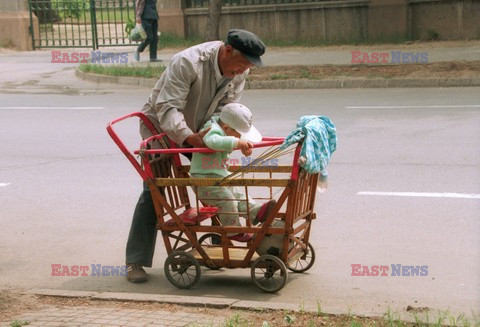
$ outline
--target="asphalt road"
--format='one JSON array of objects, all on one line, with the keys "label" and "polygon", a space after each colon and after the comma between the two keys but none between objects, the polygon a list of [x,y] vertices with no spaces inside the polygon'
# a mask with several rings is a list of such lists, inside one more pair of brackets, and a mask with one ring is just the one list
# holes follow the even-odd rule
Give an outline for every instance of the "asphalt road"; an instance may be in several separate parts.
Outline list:
[{"label": "asphalt road", "polygon": [[[319,303],[326,312],[385,313],[388,307],[395,311],[403,311],[408,305],[480,314],[480,88],[321,90],[262,90],[245,92],[242,102],[254,111],[255,126],[265,135],[286,136],[301,116],[312,114],[329,116],[337,126],[339,143],[329,168],[329,191],[317,194],[316,207],[317,217],[312,232],[312,241],[318,257],[315,266],[306,274],[290,274],[286,287],[277,294],[263,294],[252,284],[249,270],[204,271],[199,284],[192,290],[178,290],[164,278],[163,267],[166,253],[159,238],[149,283],[139,285],[128,283],[124,277],[78,277],[52,276],[52,264],[88,266],[95,264],[110,266],[122,265],[131,216],[141,188],[140,178],[107,135],[105,129],[106,123],[114,118],[139,109],[149,95],[148,89],[84,82],[74,78],[72,66],[48,64],[35,57],[18,55],[14,58],[2,56],[0,63],[0,145],[0,288],[44,288],[227,297],[261,301],[285,302],[314,307]],[[427,266],[427,276],[352,276],[352,264]],[[124,125],[119,131],[132,147],[139,142],[136,121]]]}]

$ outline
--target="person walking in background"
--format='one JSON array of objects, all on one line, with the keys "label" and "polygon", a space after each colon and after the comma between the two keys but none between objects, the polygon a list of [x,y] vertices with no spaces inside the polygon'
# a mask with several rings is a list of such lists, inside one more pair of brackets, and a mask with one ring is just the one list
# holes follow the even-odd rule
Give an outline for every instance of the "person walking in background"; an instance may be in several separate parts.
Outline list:
[{"label": "person walking in background", "polygon": [[147,35],[147,37],[138,47],[134,55],[136,60],[140,62],[140,53],[144,51],[147,46],[149,46],[150,57],[150,61],[157,61],[158,29],[158,15],[156,5],[157,0],[136,0],[136,23],[141,24]]}]

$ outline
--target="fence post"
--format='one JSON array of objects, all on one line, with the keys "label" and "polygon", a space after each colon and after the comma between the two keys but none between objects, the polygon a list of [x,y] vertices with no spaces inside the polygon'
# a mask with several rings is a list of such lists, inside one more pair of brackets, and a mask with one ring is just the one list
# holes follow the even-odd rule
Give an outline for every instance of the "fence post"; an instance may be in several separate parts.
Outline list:
[{"label": "fence post", "polygon": [[30,22],[29,31],[31,35],[32,47],[33,50],[35,50],[35,40],[34,29],[32,11],[32,7],[31,0],[28,0],[29,10]]},{"label": "fence post", "polygon": [[98,35],[97,30],[96,11],[96,0],[90,0],[90,11],[91,19],[92,39],[92,46],[94,50],[98,50]]}]

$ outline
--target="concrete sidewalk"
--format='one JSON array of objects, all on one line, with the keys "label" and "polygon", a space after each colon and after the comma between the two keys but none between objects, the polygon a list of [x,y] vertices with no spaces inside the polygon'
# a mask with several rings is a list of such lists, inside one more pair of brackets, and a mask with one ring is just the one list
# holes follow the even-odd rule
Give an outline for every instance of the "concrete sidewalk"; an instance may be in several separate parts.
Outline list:
[{"label": "concrete sidewalk", "polygon": [[84,306],[74,307],[52,307],[36,311],[29,312],[8,321],[0,323],[0,327],[12,326],[11,323],[16,321],[20,324],[28,322],[28,326],[83,326],[87,327],[100,326],[153,326],[157,327],[186,326],[216,326],[221,324],[223,320],[222,318],[215,319],[211,316],[196,314],[177,312],[171,312],[160,310],[145,310],[86,307]]},{"label": "concrete sidewalk", "polygon": [[[0,327],[11,326],[12,322],[24,323],[28,322],[28,326],[163,326],[167,327],[174,326],[225,326],[227,321],[230,317],[209,312],[205,309],[260,310],[283,310],[291,312],[299,311],[299,308],[290,304],[257,302],[258,301],[242,301],[237,299],[189,296],[174,296],[170,295],[108,292],[96,292],[46,289],[35,289],[24,292],[25,295],[44,296],[60,299],[71,299],[70,306],[58,304],[39,307],[35,310],[31,310],[4,321],[0,323]],[[149,307],[138,308],[135,304],[173,304],[179,306],[176,310],[161,309]],[[104,304],[123,304],[123,307],[109,307]],[[88,300],[89,305],[85,305],[81,300]],[[204,313],[195,313],[195,310],[206,312]],[[80,304],[73,304],[76,300]]]},{"label": "concrete sidewalk", "polygon": [[[473,40],[471,41],[449,41],[427,42],[414,42],[406,44],[351,45],[312,47],[277,47],[267,48],[266,52],[262,58],[266,66],[293,65],[343,65],[352,64],[352,51],[357,51],[366,52],[370,54],[376,52],[381,53],[386,52],[390,54],[390,60],[392,51],[400,51],[403,53],[427,53],[428,63],[450,61],[469,61],[480,60],[480,40]],[[171,50],[161,50],[158,54],[159,59],[167,63],[176,52]],[[148,55],[145,51],[141,56],[141,63],[148,62]],[[135,63],[132,53],[129,57],[129,62]]]}]

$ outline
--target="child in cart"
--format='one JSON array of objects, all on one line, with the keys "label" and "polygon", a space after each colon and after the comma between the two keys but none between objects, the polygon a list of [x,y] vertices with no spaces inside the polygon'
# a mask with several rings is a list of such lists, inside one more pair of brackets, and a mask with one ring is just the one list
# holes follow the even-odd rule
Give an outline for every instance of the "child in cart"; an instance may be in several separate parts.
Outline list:
[{"label": "child in cart", "polygon": [[[210,128],[203,140],[207,147],[220,152],[210,153],[194,153],[191,162],[190,175],[195,178],[223,178],[229,175],[228,167],[229,155],[235,148],[239,148],[244,156],[248,156],[252,154],[253,143],[261,141],[262,136],[252,124],[252,114],[248,108],[238,103],[231,103],[224,106],[219,116],[215,116],[203,126],[202,130]],[[235,187],[209,186],[198,186],[197,195],[202,202],[219,208],[219,218],[223,226],[240,226],[240,213],[244,213],[245,218],[249,217],[252,224],[256,225],[264,221],[276,204],[275,199],[263,204],[257,203],[251,199],[246,199],[246,195]],[[247,241],[251,238],[251,234],[227,234],[230,239],[238,241]],[[247,213],[247,200],[248,202],[248,216]]]}]

